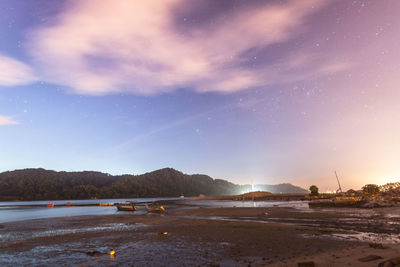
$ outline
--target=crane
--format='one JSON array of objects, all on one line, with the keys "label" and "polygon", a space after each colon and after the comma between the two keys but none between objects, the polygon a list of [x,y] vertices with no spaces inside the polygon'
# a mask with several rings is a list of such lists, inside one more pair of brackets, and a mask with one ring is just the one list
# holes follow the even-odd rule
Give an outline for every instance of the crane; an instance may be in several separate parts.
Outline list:
[{"label": "crane", "polygon": [[335,170],[335,174],[338,184],[339,188],[335,191],[338,193],[342,193],[342,190],[340,182],[336,171]]}]

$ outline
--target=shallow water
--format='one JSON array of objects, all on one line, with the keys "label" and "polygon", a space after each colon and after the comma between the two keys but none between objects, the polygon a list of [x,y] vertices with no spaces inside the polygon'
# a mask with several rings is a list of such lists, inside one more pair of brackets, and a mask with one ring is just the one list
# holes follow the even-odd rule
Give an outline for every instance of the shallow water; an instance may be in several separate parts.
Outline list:
[{"label": "shallow water", "polygon": [[215,207],[213,208],[221,207],[225,208],[234,207],[289,207],[298,209],[304,211],[310,211],[308,204],[308,201],[243,201],[221,200],[182,200],[183,204],[200,206],[207,207]]},{"label": "shallow water", "polygon": [[[64,217],[88,215],[108,215],[115,214],[118,212],[115,206],[73,206],[74,205],[90,205],[102,203],[114,203],[127,201],[131,201],[136,203],[140,203],[165,200],[179,200],[179,198],[133,198],[129,199],[110,199],[88,200],[68,200],[46,201],[29,201],[7,202],[0,202],[0,223],[47,218]],[[56,206],[58,205],[66,205],[67,202],[71,202],[72,206],[71,207],[65,206]],[[55,205],[53,208],[47,208],[46,205],[51,203]],[[142,213],[139,209],[138,214]]]},{"label": "shallow water", "polygon": [[91,227],[77,228],[55,229],[49,230],[29,231],[11,232],[0,234],[0,242],[18,241],[33,238],[42,237],[57,236],[71,234],[76,234],[90,232],[97,232],[118,231],[122,231],[136,229],[142,227],[146,225],[138,223],[134,224],[129,224],[115,223],[113,224],[109,224],[102,226]]},{"label": "shallow water", "polygon": [[351,233],[340,233],[321,235],[315,235],[303,234],[302,236],[306,238],[328,238],[332,239],[356,241],[371,243],[384,244],[400,244],[400,236],[397,234],[388,234],[368,232],[359,232],[355,231]]},{"label": "shallow water", "polygon": [[119,199],[97,199],[75,200],[55,200],[33,201],[18,201],[0,202],[0,207],[4,207],[27,206],[45,206],[48,204],[54,204],[55,206],[60,205],[66,205],[67,202],[71,202],[72,205],[90,205],[102,203],[115,203],[127,201],[131,201],[137,203],[149,202],[165,200],[180,200],[180,198],[121,198]]},{"label": "shallow water", "polygon": [[[188,200],[177,198],[132,198],[130,199],[111,199],[89,200],[68,200],[46,201],[30,201],[0,202],[0,223],[36,219],[90,215],[110,215],[115,214],[119,211],[113,206],[73,206],[76,205],[92,205],[102,203],[114,203],[128,201],[132,201],[136,203],[141,203],[165,200],[174,201],[184,204],[208,207],[292,207],[306,212],[310,211],[307,201],[237,201],[215,200]],[[46,207],[47,204],[53,204],[56,206],[52,208]],[[68,202],[72,203],[72,207],[64,206]],[[144,212],[139,209],[137,214],[143,214]]]}]

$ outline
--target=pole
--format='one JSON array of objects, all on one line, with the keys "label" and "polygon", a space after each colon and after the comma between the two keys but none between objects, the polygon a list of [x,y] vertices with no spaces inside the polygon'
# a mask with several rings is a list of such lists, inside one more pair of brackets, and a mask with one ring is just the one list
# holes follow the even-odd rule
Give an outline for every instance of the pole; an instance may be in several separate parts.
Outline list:
[{"label": "pole", "polygon": [[342,193],[342,189],[338,178],[337,172],[335,170],[335,176],[336,176],[339,187],[338,191],[341,193]]}]

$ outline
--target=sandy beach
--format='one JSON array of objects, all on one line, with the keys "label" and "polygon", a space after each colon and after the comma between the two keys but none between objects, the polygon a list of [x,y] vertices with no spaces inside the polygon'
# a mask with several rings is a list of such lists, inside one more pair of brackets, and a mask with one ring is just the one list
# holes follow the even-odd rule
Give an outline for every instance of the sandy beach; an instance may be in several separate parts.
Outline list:
[{"label": "sandy beach", "polygon": [[[295,266],[312,262],[317,266],[377,266],[380,262],[400,255],[400,248],[397,238],[399,233],[398,225],[390,226],[372,210],[366,211],[361,215],[349,212],[342,213],[326,211],[305,212],[291,208],[278,207],[262,208],[229,208],[182,205],[167,205],[166,215],[148,214],[120,213],[116,215],[94,216],[78,216],[4,223],[0,225],[0,261],[2,266],[44,266],[65,265],[88,266],[267,266]],[[375,255],[380,257],[366,262],[358,261],[368,255]],[[369,243],[384,243],[383,248],[379,246],[370,247]],[[111,250],[115,250],[115,258],[108,255]],[[391,218],[393,224],[398,223],[396,218]]]}]

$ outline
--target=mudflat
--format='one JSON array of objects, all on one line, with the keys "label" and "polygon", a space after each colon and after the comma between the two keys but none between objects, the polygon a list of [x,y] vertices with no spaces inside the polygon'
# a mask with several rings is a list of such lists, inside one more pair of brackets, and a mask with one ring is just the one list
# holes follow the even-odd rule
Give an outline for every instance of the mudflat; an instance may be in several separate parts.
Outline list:
[{"label": "mudflat", "polygon": [[[178,207],[170,205],[164,215],[151,214],[139,215],[129,212],[103,216],[84,216],[43,219],[0,224],[0,262],[2,266],[18,266],[22,265],[37,266],[71,265],[90,266],[260,266],[268,265],[283,266],[296,266],[300,263],[313,263],[317,266],[376,266],[381,262],[400,254],[400,248],[395,239],[397,226],[392,228],[386,225],[386,217],[377,215],[375,211],[367,211],[360,220],[359,214],[324,211],[305,212],[290,208],[273,207],[267,208],[234,208]],[[358,259],[375,253],[381,258],[364,262]],[[385,245],[369,246],[379,242]],[[110,256],[110,251],[115,251],[115,256]],[[389,218],[396,223],[398,218]]]}]

